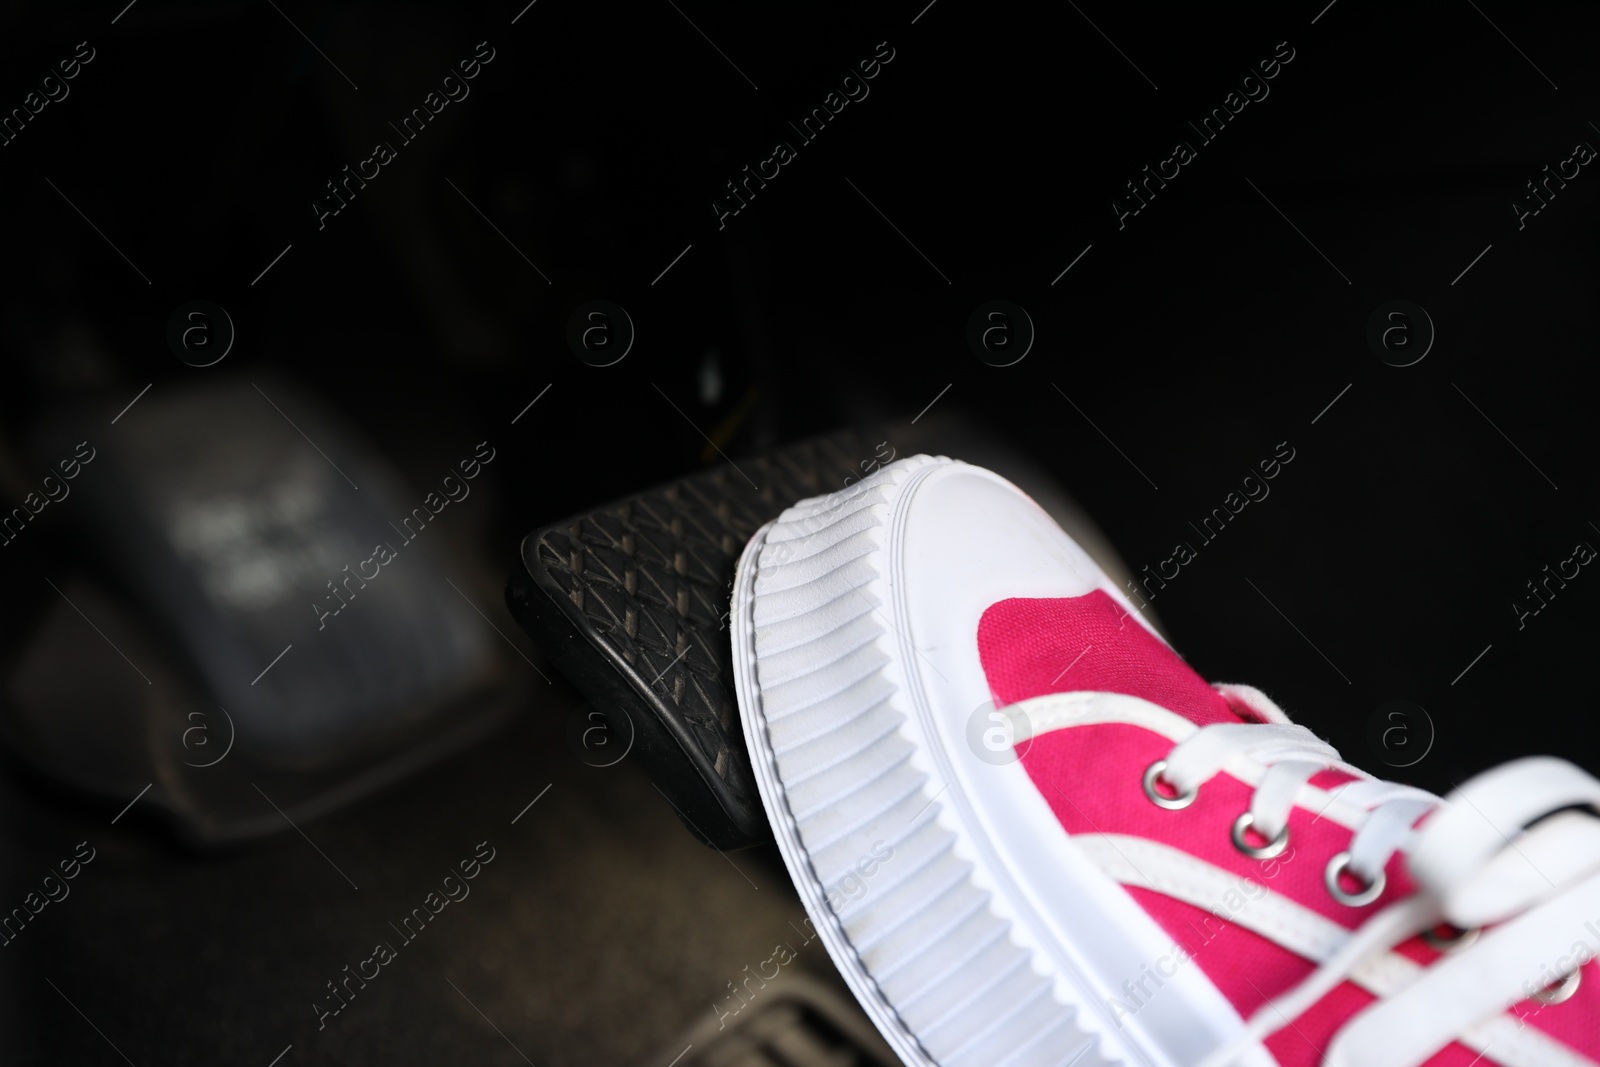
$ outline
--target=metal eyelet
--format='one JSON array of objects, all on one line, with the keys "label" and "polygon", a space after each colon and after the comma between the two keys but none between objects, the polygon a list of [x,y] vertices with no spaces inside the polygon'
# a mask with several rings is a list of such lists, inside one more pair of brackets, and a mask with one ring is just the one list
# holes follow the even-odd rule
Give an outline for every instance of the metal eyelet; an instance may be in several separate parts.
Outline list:
[{"label": "metal eyelet", "polygon": [[1422,932],[1423,940],[1438,953],[1452,953],[1465,948],[1477,940],[1481,933],[1481,928],[1462,928],[1449,927],[1456,932],[1452,934],[1439,934],[1439,926]]},{"label": "metal eyelet", "polygon": [[1575,968],[1556,983],[1533,994],[1532,999],[1546,1006],[1560,1004],[1571,998],[1579,988],[1582,975],[1581,968]]},{"label": "metal eyelet", "polygon": [[1284,852],[1289,838],[1289,829],[1286,823],[1276,837],[1263,846],[1254,846],[1248,843],[1244,835],[1246,831],[1251,829],[1254,821],[1251,813],[1247,810],[1234,821],[1231,834],[1233,844],[1243,854],[1253,859],[1262,860],[1273,858]]},{"label": "metal eyelet", "polygon": [[1372,903],[1383,893],[1386,883],[1386,875],[1380,870],[1372,881],[1356,893],[1347,892],[1340,883],[1340,877],[1347,869],[1352,855],[1347,851],[1335,855],[1329,862],[1325,870],[1325,885],[1330,895],[1339,902],[1351,907],[1360,907]]},{"label": "metal eyelet", "polygon": [[1186,807],[1193,802],[1197,795],[1197,790],[1167,796],[1157,790],[1156,784],[1167,765],[1166,760],[1157,760],[1148,767],[1143,776],[1143,788],[1147,798],[1160,807],[1170,810],[1178,810]]}]

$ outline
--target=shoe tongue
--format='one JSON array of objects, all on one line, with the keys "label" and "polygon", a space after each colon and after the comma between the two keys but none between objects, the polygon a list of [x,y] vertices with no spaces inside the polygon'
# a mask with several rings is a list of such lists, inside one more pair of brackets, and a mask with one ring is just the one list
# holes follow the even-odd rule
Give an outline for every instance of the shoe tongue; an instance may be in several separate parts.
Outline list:
[{"label": "shoe tongue", "polygon": [[1047,694],[1083,691],[1120,693],[1153,702],[1198,724],[1248,721],[1200,677],[1174,651],[1103,590],[1076,597],[1002,600],[988,607],[978,625],[979,654],[994,702],[1000,706]]}]

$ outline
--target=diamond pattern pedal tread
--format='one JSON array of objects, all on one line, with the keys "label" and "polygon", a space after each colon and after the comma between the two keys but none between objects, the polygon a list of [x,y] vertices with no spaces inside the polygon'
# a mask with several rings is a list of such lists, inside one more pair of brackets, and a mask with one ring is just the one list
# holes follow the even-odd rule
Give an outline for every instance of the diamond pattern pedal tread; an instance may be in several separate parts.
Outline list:
[{"label": "diamond pattern pedal tread", "polygon": [[611,734],[641,764],[696,838],[725,851],[772,840],[745,748],[734,691],[727,615],[735,566],[751,535],[799,500],[840,489],[874,456],[874,434],[850,429],[717,466],[537,529],[522,540],[520,564],[508,583],[507,602],[518,622],[604,718]]}]

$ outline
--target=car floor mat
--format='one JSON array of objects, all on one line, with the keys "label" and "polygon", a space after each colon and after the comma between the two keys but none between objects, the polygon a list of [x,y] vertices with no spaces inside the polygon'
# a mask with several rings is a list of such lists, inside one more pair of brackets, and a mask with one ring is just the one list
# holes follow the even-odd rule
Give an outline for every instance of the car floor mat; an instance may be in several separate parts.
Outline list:
[{"label": "car floor mat", "polygon": [[723,1004],[712,1004],[710,1015],[688,1028],[677,1042],[661,1051],[648,1062],[656,1065],[670,1060],[676,1067],[894,1067],[900,1062],[859,1006],[838,994],[829,985],[804,973],[778,972],[773,979],[762,978],[752,987],[748,981],[723,996]]}]

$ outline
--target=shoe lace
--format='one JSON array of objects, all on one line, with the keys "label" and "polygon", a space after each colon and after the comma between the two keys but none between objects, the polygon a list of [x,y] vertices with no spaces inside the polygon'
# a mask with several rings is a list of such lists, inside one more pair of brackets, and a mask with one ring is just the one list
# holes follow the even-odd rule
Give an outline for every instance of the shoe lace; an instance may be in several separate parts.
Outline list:
[{"label": "shoe lace", "polygon": [[[1571,933],[1600,899],[1600,782],[1571,764],[1548,756],[1514,761],[1474,778],[1444,798],[1413,787],[1381,780],[1341,760],[1337,751],[1288,717],[1260,691],[1241,686],[1218,686],[1225,696],[1255,713],[1261,722],[1207,724],[1172,749],[1156,774],[1182,797],[1190,796],[1217,773],[1231,767],[1242,780],[1256,780],[1248,815],[1234,828],[1236,843],[1245,848],[1241,828],[1280,846],[1303,786],[1322,771],[1337,770],[1354,779],[1331,790],[1326,806],[1338,802],[1365,813],[1346,851],[1330,859],[1326,881],[1329,893],[1353,906],[1369,903],[1383,893],[1385,868],[1396,853],[1403,853],[1417,891],[1373,914],[1306,978],[1253,1013],[1240,1037],[1206,1057],[1199,1067],[1223,1067],[1306,1012],[1365,963],[1417,935],[1445,924],[1470,932],[1507,921],[1549,902],[1560,915],[1542,950],[1557,955],[1572,945]],[[1366,1026],[1385,1033],[1384,1063],[1420,1063],[1481,1017],[1465,1006],[1438,1005],[1432,1026],[1410,1018],[1403,1041],[1384,1020]],[[1486,938],[1461,952],[1485,971],[1513,966],[1538,950],[1510,951],[1507,938]],[[1488,1000],[1491,1014],[1524,997],[1520,994]],[[1330,1053],[1329,1063],[1346,1061]]]}]

